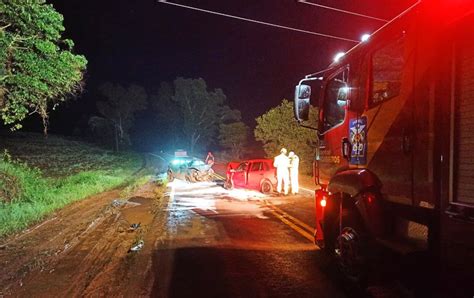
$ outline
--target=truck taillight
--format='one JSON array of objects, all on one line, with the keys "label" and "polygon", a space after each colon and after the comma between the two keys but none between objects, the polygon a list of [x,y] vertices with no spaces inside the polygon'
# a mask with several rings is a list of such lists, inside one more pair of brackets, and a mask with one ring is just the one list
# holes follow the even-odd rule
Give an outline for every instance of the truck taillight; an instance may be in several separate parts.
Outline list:
[{"label": "truck taillight", "polygon": [[367,193],[366,195],[365,193],[365,196],[367,200],[367,201],[370,205],[375,199],[375,194],[371,193]]},{"label": "truck taillight", "polygon": [[320,205],[323,207],[325,207],[327,203],[326,199],[327,198],[323,197],[320,202]]},{"label": "truck taillight", "polygon": [[328,192],[327,192],[323,189],[316,191],[316,197],[317,201],[321,207],[326,207],[327,204]]}]

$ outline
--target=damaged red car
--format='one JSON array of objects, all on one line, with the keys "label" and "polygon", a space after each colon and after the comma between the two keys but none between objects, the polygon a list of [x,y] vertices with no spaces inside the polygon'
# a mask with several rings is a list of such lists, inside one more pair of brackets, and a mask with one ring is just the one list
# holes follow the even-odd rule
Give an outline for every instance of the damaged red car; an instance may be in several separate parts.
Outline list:
[{"label": "damaged red car", "polygon": [[235,187],[240,188],[256,189],[265,194],[271,193],[276,187],[277,180],[276,177],[276,170],[271,159],[252,159],[239,162],[230,162],[227,166],[226,181],[224,186],[228,189],[231,189]]}]

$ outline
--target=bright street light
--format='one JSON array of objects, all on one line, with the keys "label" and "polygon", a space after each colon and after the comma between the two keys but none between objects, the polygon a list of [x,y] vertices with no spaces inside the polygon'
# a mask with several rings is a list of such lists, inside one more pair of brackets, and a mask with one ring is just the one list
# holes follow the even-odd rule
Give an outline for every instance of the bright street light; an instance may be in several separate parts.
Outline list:
[{"label": "bright street light", "polygon": [[361,41],[364,42],[368,41],[370,37],[370,34],[366,34],[368,33],[364,34],[361,36]]},{"label": "bright street light", "polygon": [[335,55],[333,60],[335,61],[333,62],[337,62],[335,63],[339,62],[339,61],[345,54],[344,52],[340,52]]}]

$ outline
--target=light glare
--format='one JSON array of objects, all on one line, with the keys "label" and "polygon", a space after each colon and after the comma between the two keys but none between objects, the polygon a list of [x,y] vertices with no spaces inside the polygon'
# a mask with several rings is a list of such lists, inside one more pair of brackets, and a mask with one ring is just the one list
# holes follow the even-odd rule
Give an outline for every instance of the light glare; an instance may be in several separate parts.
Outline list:
[{"label": "light glare", "polygon": [[339,62],[339,61],[345,54],[344,52],[340,52],[336,54],[334,58],[334,62],[337,62],[335,63]]},{"label": "light glare", "polygon": [[370,38],[370,34],[366,34],[368,33],[364,34],[361,36],[361,41],[364,42],[368,41]]}]

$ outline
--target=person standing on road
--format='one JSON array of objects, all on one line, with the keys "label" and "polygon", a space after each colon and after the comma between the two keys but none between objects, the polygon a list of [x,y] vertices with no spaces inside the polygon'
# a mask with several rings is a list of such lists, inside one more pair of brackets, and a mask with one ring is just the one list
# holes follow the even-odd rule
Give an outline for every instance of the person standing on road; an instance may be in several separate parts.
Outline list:
[{"label": "person standing on road", "polygon": [[284,193],[286,195],[288,194],[289,188],[289,159],[287,155],[286,156],[287,150],[284,148],[282,148],[279,155],[274,158],[274,167],[276,168],[277,172],[277,191],[280,195],[283,187]]},{"label": "person standing on road", "polygon": [[213,163],[214,165],[215,160],[213,155],[212,152],[209,151],[206,157],[205,162],[206,164],[211,166],[212,168]]},{"label": "person standing on road", "polygon": [[288,156],[289,160],[289,166],[290,182],[291,190],[294,195],[298,194],[299,188],[298,175],[299,169],[298,171],[299,165],[299,157],[292,151],[290,151]]}]

